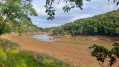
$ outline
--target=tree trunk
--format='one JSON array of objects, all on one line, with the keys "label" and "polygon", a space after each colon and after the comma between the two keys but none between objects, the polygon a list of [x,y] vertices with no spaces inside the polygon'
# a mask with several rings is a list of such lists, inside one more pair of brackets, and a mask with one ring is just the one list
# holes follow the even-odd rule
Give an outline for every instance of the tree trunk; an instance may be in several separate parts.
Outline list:
[{"label": "tree trunk", "polygon": [[[2,29],[0,30],[0,34],[1,36],[4,32],[3,31],[6,25],[7,20],[8,22],[8,18],[10,14],[9,12],[5,20],[2,25]],[[4,19],[4,18],[3,17],[3,19]]]}]

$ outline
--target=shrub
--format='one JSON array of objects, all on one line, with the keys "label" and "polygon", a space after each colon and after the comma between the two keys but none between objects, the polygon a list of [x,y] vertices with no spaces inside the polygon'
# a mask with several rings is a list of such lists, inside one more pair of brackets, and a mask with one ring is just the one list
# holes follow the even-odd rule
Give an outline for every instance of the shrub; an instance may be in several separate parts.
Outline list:
[{"label": "shrub", "polygon": [[117,62],[117,58],[119,58],[119,43],[115,43],[111,45],[115,46],[110,50],[109,50],[102,46],[98,46],[94,44],[91,48],[90,46],[89,49],[92,49],[91,55],[94,57],[96,57],[97,61],[99,61],[100,65],[103,67],[105,66],[103,64],[107,58],[109,59],[108,63],[109,61],[108,65],[111,66]]}]

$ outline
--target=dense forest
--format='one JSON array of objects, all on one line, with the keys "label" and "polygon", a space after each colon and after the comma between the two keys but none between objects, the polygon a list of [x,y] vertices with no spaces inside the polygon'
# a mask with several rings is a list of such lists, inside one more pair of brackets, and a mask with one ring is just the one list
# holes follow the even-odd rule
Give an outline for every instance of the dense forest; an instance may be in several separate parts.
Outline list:
[{"label": "dense forest", "polygon": [[119,8],[118,10],[114,10],[116,11],[109,12],[105,14],[98,15],[91,17],[77,20],[72,23],[73,22],[69,23],[68,23],[64,25],[63,25],[60,27],[51,28],[52,31],[53,29],[53,33],[56,34],[61,34],[66,35],[64,34],[79,35],[99,35],[114,36],[119,36]]}]

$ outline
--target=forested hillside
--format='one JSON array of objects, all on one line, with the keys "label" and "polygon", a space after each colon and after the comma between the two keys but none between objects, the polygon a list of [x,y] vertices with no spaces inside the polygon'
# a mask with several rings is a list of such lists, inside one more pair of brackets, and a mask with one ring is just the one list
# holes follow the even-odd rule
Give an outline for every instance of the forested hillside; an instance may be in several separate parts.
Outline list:
[{"label": "forested hillside", "polygon": [[14,26],[12,29],[14,32],[37,32],[35,33],[39,32],[42,32],[44,30],[42,28],[38,27],[35,25],[34,24],[25,22],[26,23],[9,23]]},{"label": "forested hillside", "polygon": [[[21,23],[17,21],[12,21],[12,22],[9,21],[9,22],[4,23],[4,18],[2,16],[0,16],[0,30],[2,31],[0,33],[10,33],[11,32],[25,33],[25,32],[40,32],[40,31],[43,31],[43,29],[36,26],[36,25],[32,24],[31,22],[30,23],[28,22]],[[5,28],[3,29],[3,26],[5,25]],[[3,29],[3,30],[2,30]]]},{"label": "forested hillside", "polygon": [[108,13],[95,16],[87,18],[77,20],[72,23],[68,23],[64,25],[63,25],[60,27],[55,28],[53,32],[55,34],[62,34],[66,35],[64,34],[79,35],[100,35],[115,36],[119,36],[119,9],[111,12],[108,12]]}]

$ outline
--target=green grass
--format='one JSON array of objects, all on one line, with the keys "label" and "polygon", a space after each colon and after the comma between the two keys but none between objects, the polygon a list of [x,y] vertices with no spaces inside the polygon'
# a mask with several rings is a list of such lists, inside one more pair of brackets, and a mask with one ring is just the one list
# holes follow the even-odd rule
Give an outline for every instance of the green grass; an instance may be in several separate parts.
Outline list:
[{"label": "green grass", "polygon": [[32,66],[36,67],[40,67],[39,66],[38,62],[34,60],[32,56],[31,57],[28,53],[22,52],[20,52],[16,50],[8,50],[1,48],[0,51],[0,67],[34,67]]},{"label": "green grass", "polygon": [[44,54],[40,54],[28,51],[22,50],[20,48],[16,43],[13,43],[7,40],[1,39],[0,40],[0,67],[73,67],[72,65],[68,64],[67,63],[60,60],[56,59],[52,57],[50,57]]}]

